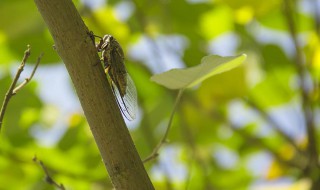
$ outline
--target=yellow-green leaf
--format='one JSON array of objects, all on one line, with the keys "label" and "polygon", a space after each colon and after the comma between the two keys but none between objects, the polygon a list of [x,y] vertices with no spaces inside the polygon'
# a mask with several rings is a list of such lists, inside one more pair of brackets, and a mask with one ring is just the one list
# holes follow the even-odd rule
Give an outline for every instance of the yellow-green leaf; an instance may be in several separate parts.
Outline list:
[{"label": "yellow-green leaf", "polygon": [[241,54],[243,55],[222,57],[217,55],[211,55],[203,57],[201,61],[201,64],[193,67],[182,69],[174,69],[152,76],[151,80],[170,89],[180,89],[189,88],[194,86],[200,83],[206,79],[212,76],[216,75],[234,68],[240,65],[246,58],[246,54]]}]

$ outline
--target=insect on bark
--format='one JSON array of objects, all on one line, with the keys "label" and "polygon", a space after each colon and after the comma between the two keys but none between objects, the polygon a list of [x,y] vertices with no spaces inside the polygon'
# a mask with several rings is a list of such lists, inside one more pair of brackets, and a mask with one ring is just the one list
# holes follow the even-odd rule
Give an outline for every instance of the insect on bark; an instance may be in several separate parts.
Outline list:
[{"label": "insect on bark", "polygon": [[115,38],[111,35],[106,35],[102,38],[98,36],[91,34],[93,38],[96,37],[100,38],[100,42],[96,46],[98,52],[101,52],[101,61],[103,62],[106,75],[111,86],[114,96],[116,97],[117,103],[122,113],[127,119],[131,121],[131,120],[135,119],[136,115],[137,103],[137,94],[135,85],[127,71],[124,62],[124,54],[122,49],[120,45]]}]

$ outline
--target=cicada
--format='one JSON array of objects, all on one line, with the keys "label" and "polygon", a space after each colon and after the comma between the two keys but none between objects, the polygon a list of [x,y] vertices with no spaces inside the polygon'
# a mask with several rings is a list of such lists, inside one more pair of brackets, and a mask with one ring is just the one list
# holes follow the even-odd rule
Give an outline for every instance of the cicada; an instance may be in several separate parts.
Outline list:
[{"label": "cicada", "polygon": [[[101,61],[103,62],[106,75],[111,86],[114,96],[116,97],[117,103],[122,113],[127,119],[131,121],[131,120],[135,119],[136,115],[137,103],[137,95],[136,88],[133,81],[127,71],[124,62],[124,54],[122,48],[115,38],[111,35],[105,35],[102,39],[100,36],[100,42],[96,46],[98,52],[101,52]],[[98,36],[93,35],[97,38]]]}]

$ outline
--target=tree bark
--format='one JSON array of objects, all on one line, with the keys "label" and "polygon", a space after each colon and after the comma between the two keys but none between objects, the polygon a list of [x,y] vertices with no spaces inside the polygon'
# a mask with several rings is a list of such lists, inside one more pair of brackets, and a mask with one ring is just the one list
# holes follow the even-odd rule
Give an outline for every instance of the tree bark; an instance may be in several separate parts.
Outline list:
[{"label": "tree bark", "polygon": [[92,40],[88,34],[88,30],[76,9],[71,0],[35,0],[37,7],[49,29],[55,43],[56,50],[63,61],[68,71],[73,83],[93,135],[113,184],[116,189],[154,189],[134,145],[111,90],[100,62],[96,49]]}]

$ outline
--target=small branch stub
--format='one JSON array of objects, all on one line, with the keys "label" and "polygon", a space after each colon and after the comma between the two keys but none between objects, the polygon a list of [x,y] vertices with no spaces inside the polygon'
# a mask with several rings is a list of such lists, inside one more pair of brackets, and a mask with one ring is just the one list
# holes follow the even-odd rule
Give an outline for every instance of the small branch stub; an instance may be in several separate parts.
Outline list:
[{"label": "small branch stub", "polygon": [[64,188],[63,184],[59,184],[53,179],[49,173],[48,169],[47,168],[41,160],[38,160],[36,156],[33,159],[34,162],[38,163],[41,167],[45,174],[45,180],[48,184],[52,185],[60,190],[65,190],[65,186]]}]

